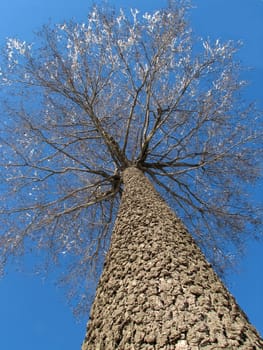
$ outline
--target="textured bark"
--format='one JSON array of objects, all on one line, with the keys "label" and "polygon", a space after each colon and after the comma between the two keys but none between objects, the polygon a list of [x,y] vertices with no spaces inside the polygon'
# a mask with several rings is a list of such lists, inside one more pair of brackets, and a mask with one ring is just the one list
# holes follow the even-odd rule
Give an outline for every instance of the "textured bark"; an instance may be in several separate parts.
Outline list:
[{"label": "textured bark", "polygon": [[88,325],[87,334],[81,350],[135,350],[140,349],[155,350],[240,349],[246,350],[263,349],[263,342],[234,299],[221,282],[181,222],[157,193],[149,181],[140,170],[130,167],[123,172],[124,193],[112,237],[111,245],[105,261],[104,269],[98,286]]}]

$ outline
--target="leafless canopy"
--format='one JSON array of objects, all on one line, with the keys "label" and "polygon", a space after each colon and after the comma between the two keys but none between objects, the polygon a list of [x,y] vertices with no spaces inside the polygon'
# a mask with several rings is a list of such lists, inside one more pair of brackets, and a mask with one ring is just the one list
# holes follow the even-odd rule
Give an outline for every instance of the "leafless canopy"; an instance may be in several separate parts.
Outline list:
[{"label": "leafless canopy", "polygon": [[258,176],[258,165],[260,153],[259,138],[262,131],[258,116],[253,106],[244,104],[240,96],[240,89],[245,84],[239,79],[240,65],[232,58],[238,46],[231,42],[224,43],[193,39],[185,19],[186,1],[171,1],[167,8],[153,13],[140,14],[136,9],[126,13],[122,11],[92,9],[85,23],[66,23],[54,26],[46,26],[38,33],[32,45],[16,39],[8,39],[1,61],[2,104],[6,109],[1,115],[0,133],[1,199],[1,218],[0,253],[2,268],[9,257],[26,253],[33,250],[43,250],[48,261],[61,263],[65,271],[64,279],[69,282],[74,275],[74,285],[85,289],[88,272],[94,269],[96,261],[104,255],[122,191],[121,171],[131,164],[136,165],[150,177],[162,194],[181,217],[212,263],[220,270],[229,259],[234,246],[238,248],[257,223],[256,212],[247,195]]}]

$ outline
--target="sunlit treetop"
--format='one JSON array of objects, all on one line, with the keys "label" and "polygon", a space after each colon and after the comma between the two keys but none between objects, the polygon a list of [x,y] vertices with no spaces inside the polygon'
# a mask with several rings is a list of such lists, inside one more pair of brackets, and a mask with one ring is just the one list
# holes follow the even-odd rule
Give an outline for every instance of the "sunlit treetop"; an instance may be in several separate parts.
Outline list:
[{"label": "sunlit treetop", "polygon": [[110,234],[123,189],[122,172],[127,166],[136,165],[150,178],[164,197],[182,219],[217,271],[222,272],[231,259],[235,250],[240,250],[247,234],[255,232],[255,225],[259,223],[258,213],[248,195],[251,184],[258,180],[262,134],[259,114],[252,105],[245,102],[241,94],[244,83],[239,77],[241,70],[239,63],[234,57],[239,45],[232,42],[223,43],[194,38],[185,17],[188,10],[188,1],[171,1],[168,7],[152,13],[141,13],[134,8],[129,12],[92,7],[85,23],[66,22],[62,24],[43,27],[31,43],[9,38],[2,55],[0,73],[2,88],[1,98],[3,107],[0,131],[1,185],[1,219],[0,256],[3,269],[8,258],[34,250],[41,251],[49,263],[61,263],[64,271],[62,279],[76,288],[77,296],[84,300],[88,273],[99,268],[96,262],[101,260],[108,245]]}]

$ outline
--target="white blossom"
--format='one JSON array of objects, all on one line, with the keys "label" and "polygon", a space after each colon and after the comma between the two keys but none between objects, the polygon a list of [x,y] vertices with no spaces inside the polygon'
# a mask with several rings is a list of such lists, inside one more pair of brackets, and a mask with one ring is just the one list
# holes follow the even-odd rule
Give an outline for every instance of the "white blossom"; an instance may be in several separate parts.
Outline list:
[{"label": "white blossom", "polygon": [[126,17],[123,10],[121,8],[120,10],[120,15],[116,18],[116,22],[117,22],[119,27],[120,27],[122,22],[126,19]]},{"label": "white blossom", "polygon": [[133,17],[134,23],[138,22],[137,21],[137,14],[139,14],[139,11],[136,9],[131,9],[131,13]]},{"label": "white blossom", "polygon": [[22,42],[15,38],[9,38],[7,41],[8,58],[11,59],[12,59],[14,53],[16,50],[19,54],[24,55],[26,51],[27,47],[26,42],[24,41]]}]

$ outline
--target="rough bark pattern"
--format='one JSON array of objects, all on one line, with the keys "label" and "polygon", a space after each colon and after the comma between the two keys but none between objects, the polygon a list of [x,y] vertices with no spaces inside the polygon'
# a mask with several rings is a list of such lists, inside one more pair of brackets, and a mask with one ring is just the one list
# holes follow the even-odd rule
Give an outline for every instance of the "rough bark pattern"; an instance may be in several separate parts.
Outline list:
[{"label": "rough bark pattern", "polygon": [[263,342],[233,298],[223,285],[185,228],[168,206],[160,197],[140,170],[132,167],[124,171],[124,191],[120,209],[113,233],[110,249],[106,258],[104,269],[97,289],[96,296],[92,309],[86,337],[81,350],[135,350],[140,349],[155,350],[240,349],[246,350],[263,349]]}]

